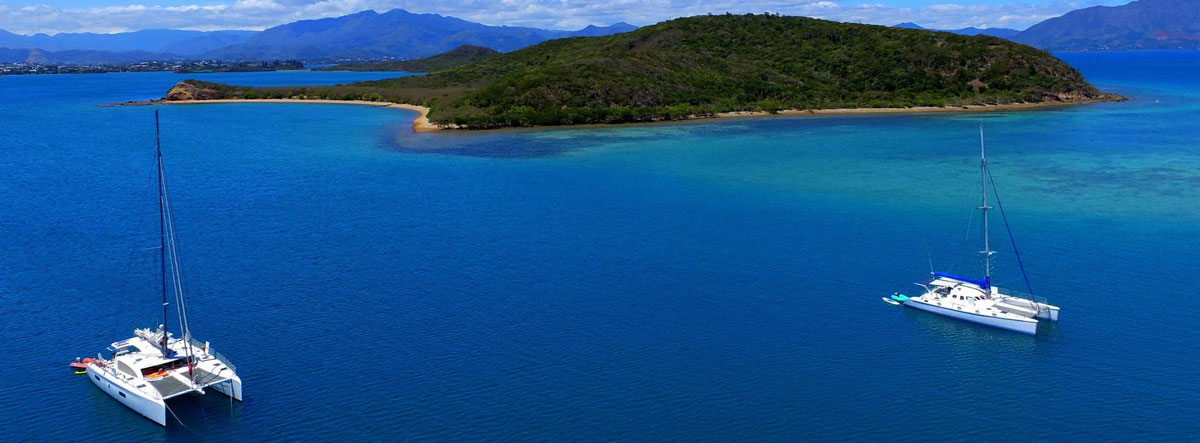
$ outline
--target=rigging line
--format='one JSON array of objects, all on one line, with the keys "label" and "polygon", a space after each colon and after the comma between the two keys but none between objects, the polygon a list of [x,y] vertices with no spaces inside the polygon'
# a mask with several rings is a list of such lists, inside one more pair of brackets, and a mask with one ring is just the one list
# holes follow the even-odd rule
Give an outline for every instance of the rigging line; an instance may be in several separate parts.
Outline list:
[{"label": "rigging line", "polygon": [[[185,291],[184,284],[184,278],[179,251],[175,224],[173,214],[173,209],[167,202],[168,227],[170,250],[170,254],[172,266],[172,275],[174,283],[173,287],[177,300],[177,307],[180,311],[181,317],[180,317],[182,333],[190,334],[190,323],[186,316],[186,307],[184,295]],[[167,196],[169,200],[169,190]]]},{"label": "rigging line", "polygon": [[935,273],[934,267],[932,261],[931,254],[928,242],[928,237],[925,240],[925,251],[927,255],[927,259],[929,264],[930,270],[931,275]]},{"label": "rigging line", "polygon": [[165,404],[164,400],[164,406],[184,429],[185,429],[193,435],[199,437],[203,437],[203,435],[194,429],[184,424],[169,406]]},{"label": "rigging line", "polygon": [[[186,313],[186,308],[183,302],[182,274],[180,272],[180,263],[178,255],[178,247],[175,234],[175,226],[172,217],[168,222],[168,227],[169,239],[168,244],[170,252],[173,287],[177,300],[177,310],[180,323],[181,335],[180,339],[184,340],[185,352],[189,359],[189,377],[194,383],[194,373],[192,370],[192,364],[193,352],[190,340],[191,336]],[[169,208],[167,214],[172,215]]]},{"label": "rigging line", "polygon": [[180,425],[184,427],[189,429],[179,418],[169,406],[165,404],[165,400],[164,402],[164,408],[166,408],[168,412],[170,412]]},{"label": "rigging line", "polygon": [[169,190],[166,183],[165,168],[161,160],[161,149],[159,149],[159,158],[160,180],[162,184],[161,192],[163,213],[167,234],[167,243],[171,265],[173,287],[176,298],[177,310],[179,316],[181,340],[184,340],[184,344],[189,363],[189,378],[194,383],[195,377],[193,367],[194,350],[191,345],[190,323],[188,322],[184,294],[182,268],[180,261],[173,210],[169,202]]},{"label": "rigging line", "polygon": [[1010,242],[1014,250],[1014,254],[1016,258],[1023,277],[1030,295],[1034,295],[1030,282],[1023,266],[1023,263],[1015,242],[1015,239],[1013,235],[1004,210],[994,182],[994,179],[989,170],[987,174],[988,179],[992,186],[992,191],[996,198],[996,202],[997,206],[1000,210],[1004,224],[1009,235]]},{"label": "rigging line", "polygon": [[179,266],[175,240],[175,232],[172,214],[168,199],[169,197],[164,188],[164,217],[166,221],[166,249],[164,253],[168,258],[171,270],[171,283],[173,295],[175,294],[177,314],[179,318],[180,330],[181,336],[186,335],[185,311],[183,310],[182,301],[180,297],[181,290],[180,283],[181,277],[178,272]]},{"label": "rigging line", "polygon": [[962,261],[964,254],[968,247],[973,224],[973,221],[976,210],[973,206],[967,209],[968,214],[968,219],[962,240],[957,251],[955,263],[949,268],[949,272],[956,272]]}]

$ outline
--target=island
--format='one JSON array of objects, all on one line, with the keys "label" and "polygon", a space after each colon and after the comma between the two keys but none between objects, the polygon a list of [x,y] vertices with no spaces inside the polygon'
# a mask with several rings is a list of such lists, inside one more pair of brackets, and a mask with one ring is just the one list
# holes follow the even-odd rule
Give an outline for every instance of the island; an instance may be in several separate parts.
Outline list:
[{"label": "island", "polygon": [[489,48],[471,45],[462,45],[447,52],[430,57],[420,59],[363,63],[341,63],[333,66],[314,68],[313,71],[393,71],[416,72],[428,72],[446,69],[462,65],[485,60],[501,53]]},{"label": "island", "polygon": [[674,19],[623,34],[551,40],[519,50],[432,69],[428,74],[332,86],[248,87],[189,80],[177,84],[163,100],[168,102],[218,100],[310,100],[405,104],[426,109],[430,127],[468,129],[662,121],[753,114],[841,112],[852,110],[900,112],[975,109],[1006,109],[1123,99],[1098,91],[1075,69],[1044,51],[996,37],[835,22],[803,17],[725,14]]}]

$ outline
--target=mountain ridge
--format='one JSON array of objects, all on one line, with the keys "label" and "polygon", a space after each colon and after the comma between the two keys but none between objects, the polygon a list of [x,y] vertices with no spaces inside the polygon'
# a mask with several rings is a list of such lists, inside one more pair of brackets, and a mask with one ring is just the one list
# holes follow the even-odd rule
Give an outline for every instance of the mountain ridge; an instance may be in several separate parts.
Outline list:
[{"label": "mountain ridge", "polygon": [[1137,0],[1121,6],[1096,6],[1072,11],[1059,17],[1048,19],[1029,28],[1014,37],[1015,41],[1052,50],[1130,50],[1153,49],[1200,49],[1200,0]]},{"label": "mountain ridge", "polygon": [[255,31],[224,30],[220,31],[199,31],[160,29],[149,29],[122,33],[107,34],[93,33],[62,33],[51,36],[43,33],[32,35],[22,35],[0,30],[0,47],[12,49],[37,49],[54,52],[67,51],[105,51],[114,52],[143,51],[151,53],[167,53],[179,56],[194,55],[239,42],[251,36]]},{"label": "mountain ridge", "polygon": [[589,25],[574,31],[505,26],[489,26],[439,14],[415,14],[402,9],[394,9],[383,13],[367,10],[338,17],[295,21],[260,31],[198,31],[154,29],[112,34],[76,33],[21,35],[0,29],[0,48],[6,49],[4,60],[14,61],[16,50],[36,50],[59,55],[55,61],[62,63],[91,63],[101,59],[110,62],[142,61],[138,55],[162,59],[182,58],[190,59],[261,60],[292,59],[319,60],[387,58],[408,59],[435,55],[465,44],[488,47],[507,52],[552,39],[579,36],[599,36],[635,30],[636,26],[621,22],[606,26]]},{"label": "mountain ridge", "polygon": [[31,49],[21,48],[0,48],[0,63],[27,63],[86,64],[105,64],[128,63],[150,60],[161,60],[173,58],[170,54],[153,53],[146,51],[106,51],[70,49],[59,51],[47,51],[35,48]]},{"label": "mountain ridge", "polygon": [[968,27],[956,29],[938,29],[926,28],[912,22],[903,22],[892,26],[895,28],[923,30],[946,32],[969,36],[978,35],[985,35],[1009,39],[1021,32],[1015,29],[1007,28],[986,28]]},{"label": "mountain ridge", "polygon": [[297,21],[264,30],[242,43],[206,53],[204,58],[233,59],[321,59],[420,58],[442,53],[462,45],[483,46],[502,52],[509,52],[548,40],[583,35],[594,36],[625,32],[636,28],[631,25],[620,23],[604,27],[592,25],[576,31],[549,30],[536,28],[486,25],[439,14],[419,14],[400,9],[395,9],[382,13],[368,10],[346,16]]}]

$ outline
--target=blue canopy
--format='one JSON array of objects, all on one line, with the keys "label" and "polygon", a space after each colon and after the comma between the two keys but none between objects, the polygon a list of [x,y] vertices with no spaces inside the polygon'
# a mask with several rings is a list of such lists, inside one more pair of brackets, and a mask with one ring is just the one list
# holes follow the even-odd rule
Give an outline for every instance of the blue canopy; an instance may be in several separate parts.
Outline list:
[{"label": "blue canopy", "polygon": [[939,272],[934,272],[935,277],[943,277],[961,281],[975,284],[979,286],[984,289],[990,289],[990,283],[987,279],[983,280],[979,280],[967,278],[947,273]]}]

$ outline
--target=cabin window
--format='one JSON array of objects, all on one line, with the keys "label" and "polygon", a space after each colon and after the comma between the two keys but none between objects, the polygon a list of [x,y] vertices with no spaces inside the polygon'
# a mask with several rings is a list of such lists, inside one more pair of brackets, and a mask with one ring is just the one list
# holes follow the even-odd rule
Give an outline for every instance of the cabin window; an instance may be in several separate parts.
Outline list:
[{"label": "cabin window", "polygon": [[117,366],[120,371],[125,373],[131,376],[135,376],[136,372],[130,367],[122,361],[118,361]]},{"label": "cabin window", "polygon": [[94,377],[96,381],[100,381],[99,377],[95,375],[94,376]]},{"label": "cabin window", "polygon": [[127,397],[123,392],[119,391],[118,390],[119,395],[123,398],[127,398]]}]

